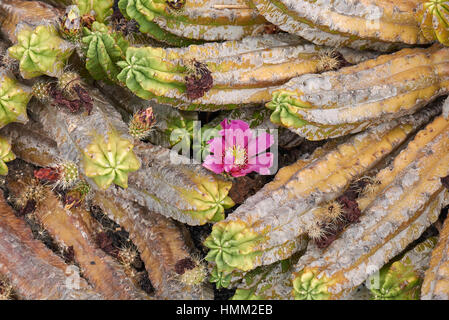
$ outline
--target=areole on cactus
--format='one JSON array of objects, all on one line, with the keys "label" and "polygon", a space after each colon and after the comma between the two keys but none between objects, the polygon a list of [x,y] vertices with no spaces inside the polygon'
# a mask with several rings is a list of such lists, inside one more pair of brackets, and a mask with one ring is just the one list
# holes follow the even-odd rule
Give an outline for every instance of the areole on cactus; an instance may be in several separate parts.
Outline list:
[{"label": "areole on cactus", "polygon": [[21,84],[10,74],[2,70],[0,73],[0,128],[11,122],[18,122],[25,123],[28,119],[26,109],[28,103],[31,98],[31,89]]},{"label": "areole on cactus", "polygon": [[9,48],[8,52],[11,57],[19,60],[19,66],[20,72],[23,78],[28,79],[42,75],[57,77],[62,74],[64,67],[74,48],[71,44],[60,37],[55,27],[51,25],[40,25],[33,29],[32,27],[25,25],[19,26],[17,37],[18,43]]},{"label": "areole on cactus", "polygon": [[120,137],[118,133],[111,130],[106,137],[96,136],[93,142],[83,152],[83,163],[86,176],[92,179],[100,188],[105,189],[114,183],[123,188],[128,188],[128,176],[129,172],[137,171],[141,165],[139,160],[133,152],[133,145],[128,139]]}]

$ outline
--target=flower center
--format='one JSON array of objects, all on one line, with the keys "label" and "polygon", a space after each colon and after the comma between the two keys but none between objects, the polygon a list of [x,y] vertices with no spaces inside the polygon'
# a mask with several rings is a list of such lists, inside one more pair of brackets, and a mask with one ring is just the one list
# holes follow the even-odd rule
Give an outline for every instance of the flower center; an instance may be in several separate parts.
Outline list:
[{"label": "flower center", "polygon": [[231,147],[228,150],[228,152],[231,152],[234,158],[234,164],[238,166],[243,166],[247,164],[247,152],[245,149],[238,145]]}]

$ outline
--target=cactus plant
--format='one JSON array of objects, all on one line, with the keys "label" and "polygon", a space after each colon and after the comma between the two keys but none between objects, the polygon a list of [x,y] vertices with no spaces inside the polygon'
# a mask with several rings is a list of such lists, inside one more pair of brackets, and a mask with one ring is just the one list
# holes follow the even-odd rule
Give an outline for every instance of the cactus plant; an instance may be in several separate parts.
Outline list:
[{"label": "cactus plant", "polygon": [[112,182],[124,188],[128,188],[128,173],[136,171],[140,168],[141,164],[139,160],[133,152],[133,144],[128,140],[119,136],[117,132],[111,131],[106,137],[96,136],[93,142],[87,146],[83,154],[83,163],[85,175],[91,178],[102,189],[108,188]]},{"label": "cactus plant", "polygon": [[11,57],[20,61],[19,67],[22,77],[28,79],[42,75],[46,75],[56,77],[62,74],[64,67],[74,48],[70,43],[60,38],[55,27],[51,25],[40,25],[33,29],[28,26],[22,26],[18,31],[17,39],[19,43],[9,48],[8,52]]},{"label": "cactus plant", "polygon": [[192,45],[186,48],[165,49],[152,47],[128,47],[125,60],[117,63],[122,70],[116,78],[138,96],[144,99],[157,99],[160,103],[170,104],[185,110],[213,110],[236,108],[238,104],[253,104],[265,102],[269,99],[269,91],[297,76],[307,73],[321,72],[333,67],[339,67],[341,62],[338,57],[331,58],[335,63],[322,63],[323,59],[329,60],[329,56],[324,54],[329,50],[308,44],[295,37],[283,34],[277,34],[246,38],[241,41],[229,41],[222,43],[215,43],[200,45]]},{"label": "cactus plant", "polygon": [[381,51],[388,51],[398,46],[398,43],[415,44],[422,44],[431,42],[423,36],[420,25],[414,14],[420,1],[400,2],[391,3],[381,0],[372,2],[368,5],[357,2],[352,5],[336,5],[330,1],[311,2],[304,0],[295,1],[283,0],[251,0],[258,11],[269,21],[278,26],[283,30],[298,35],[318,44],[323,44],[331,46],[346,46],[356,48],[371,48]]},{"label": "cactus plant", "polygon": [[[193,225],[201,224],[222,219],[224,215],[224,210],[234,204],[227,195],[233,183],[209,173],[198,165],[185,165],[185,161],[189,160],[179,156],[174,157],[170,150],[134,141],[134,149],[132,145],[133,138],[128,135],[128,129],[118,113],[96,89],[86,87],[93,100],[92,111],[90,115],[79,113],[72,113],[62,110],[56,112],[37,103],[30,103],[29,107],[35,118],[47,131],[43,134],[58,142],[59,155],[63,161],[71,161],[79,165],[83,175],[91,176],[99,185],[93,184],[97,188],[102,188],[115,181],[125,187],[127,179],[129,187],[126,191],[120,188],[113,190],[123,197],[139,203],[159,213]],[[141,169],[130,173],[137,165],[137,160],[142,164]],[[101,150],[109,150],[105,158],[102,154]],[[123,148],[116,149],[119,144]],[[80,165],[82,160],[85,165]],[[132,156],[133,152],[137,158]],[[178,160],[183,164],[179,165]],[[123,163],[124,167],[118,164]]]},{"label": "cactus plant", "polygon": [[20,84],[12,75],[7,72],[2,70],[0,73],[0,128],[11,122],[18,122],[25,123],[28,119],[26,112],[26,107],[31,97],[31,93],[29,88]]},{"label": "cactus plant", "polygon": [[119,199],[110,190],[94,193],[93,202],[100,206],[107,215],[122,226],[130,233],[130,237],[136,245],[148,271],[152,284],[156,290],[156,295],[161,298],[170,299],[211,299],[211,289],[202,281],[181,282],[181,277],[187,271],[195,269],[195,271],[202,270],[200,265],[191,257],[188,243],[191,239],[186,239],[186,233],[183,226],[177,225],[171,220],[150,211],[130,201]]},{"label": "cactus plant", "polygon": [[307,159],[298,161],[294,164],[283,168],[278,173],[274,181],[266,185],[224,220],[215,224],[210,237],[205,241],[205,245],[211,249],[205,259],[216,265],[219,271],[229,272],[236,269],[246,271],[261,265],[265,265],[287,258],[305,246],[305,237],[310,231],[310,225],[318,220],[314,211],[340,196],[352,182],[361,176],[404,142],[409,135],[441,109],[437,106],[432,110],[423,111],[414,116],[408,116],[401,120],[381,125],[359,134],[335,147],[335,141],[317,150]]},{"label": "cactus plant", "polygon": [[82,40],[86,47],[85,53],[86,59],[86,68],[94,79],[99,80],[99,79],[115,81],[120,70],[116,64],[119,61],[124,59],[126,50],[129,44],[120,34],[109,30],[107,26],[95,21],[92,25],[91,30],[85,27],[83,30],[84,36]]},{"label": "cactus plant", "polygon": [[442,229],[440,233],[439,240],[437,245],[431,256],[430,265],[425,274],[424,281],[421,290],[421,300],[447,300],[449,295],[449,275],[447,267],[449,263],[448,255],[449,255],[448,245],[449,237],[449,219],[446,218]]},{"label": "cactus plant", "polygon": [[223,4],[223,2],[214,0],[189,1],[131,0],[119,0],[119,7],[124,16],[128,18],[134,19],[139,23],[141,32],[150,34],[155,27],[154,25],[180,37],[195,39],[212,40],[238,40],[246,36],[253,35],[264,30],[263,28],[267,23],[264,18],[258,15],[257,11],[247,6],[243,0],[235,0],[228,4]]},{"label": "cactus plant", "polygon": [[374,300],[418,300],[420,295],[420,291],[424,275],[424,271],[428,268],[431,253],[437,241],[436,237],[432,237],[420,243],[406,253],[398,260],[388,264],[382,268],[379,272],[369,277],[368,282]]},{"label": "cactus plant", "polygon": [[[72,247],[76,261],[78,262],[84,275],[98,292],[108,299],[146,299],[145,293],[139,291],[125,274],[123,270],[119,268],[112,258],[100,250],[95,244],[93,236],[89,231],[85,223],[77,210],[71,211],[64,207],[56,195],[47,187],[45,190],[45,201],[40,201],[37,205],[33,213],[41,224],[62,247]],[[15,198],[19,198],[26,188],[31,183],[32,175],[32,171],[29,167],[19,172],[17,171],[8,176],[8,188]],[[48,212],[52,213],[50,216]]]},{"label": "cactus plant", "polygon": [[[306,253],[299,260],[292,280],[294,288],[292,293],[296,299],[314,298],[327,299],[341,299],[392,258],[406,248],[408,244],[417,239],[428,226],[437,220],[440,210],[449,199],[449,193],[443,187],[440,178],[449,174],[449,164],[447,151],[449,140],[449,122],[442,117],[438,117],[424,129],[420,131],[408,145],[394,160],[391,165],[381,170],[376,176],[379,183],[374,191],[357,199],[358,206],[363,213],[359,223],[347,227],[340,237],[323,251],[316,246],[310,245]],[[311,295],[304,295],[301,288],[312,286],[317,290],[308,291]]]},{"label": "cactus plant", "polygon": [[104,299],[99,293],[95,292],[85,279],[79,277],[79,286],[71,286],[66,284],[70,283],[70,271],[69,267],[62,259],[57,256],[42,243],[34,238],[26,222],[15,216],[13,211],[6,202],[2,193],[0,197],[0,241],[1,245],[0,258],[0,273],[6,276],[9,282],[13,287],[15,293],[23,299]]},{"label": "cactus plant", "polygon": [[381,56],[375,59],[365,61],[355,66],[343,68],[335,72],[328,72],[317,75],[305,75],[291,80],[280,89],[273,93],[272,101],[266,106],[273,111],[271,118],[273,122],[287,127],[310,140],[318,140],[335,137],[364,130],[371,125],[406,114],[412,113],[437,97],[446,94],[449,88],[446,80],[449,55],[449,49],[434,46],[427,49],[404,49],[393,54]]}]

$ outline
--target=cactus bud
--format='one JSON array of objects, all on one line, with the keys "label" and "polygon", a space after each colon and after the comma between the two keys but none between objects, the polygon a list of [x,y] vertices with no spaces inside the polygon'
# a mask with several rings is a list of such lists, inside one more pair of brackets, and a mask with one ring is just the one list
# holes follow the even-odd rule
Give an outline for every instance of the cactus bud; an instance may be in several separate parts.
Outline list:
[{"label": "cactus bud", "polygon": [[79,7],[72,5],[67,7],[64,15],[60,19],[59,29],[62,36],[66,39],[72,42],[78,42],[80,38],[81,34],[81,17]]},{"label": "cactus bud", "polygon": [[147,108],[139,111],[134,114],[129,124],[129,134],[135,138],[140,140],[144,140],[150,133],[152,128],[156,121],[153,111],[152,106]]},{"label": "cactus bud", "polygon": [[187,96],[190,100],[194,100],[202,97],[208,91],[212,88],[213,84],[213,78],[210,71],[205,63],[194,60],[187,64],[187,72],[189,75],[185,77],[186,85],[186,92]]}]

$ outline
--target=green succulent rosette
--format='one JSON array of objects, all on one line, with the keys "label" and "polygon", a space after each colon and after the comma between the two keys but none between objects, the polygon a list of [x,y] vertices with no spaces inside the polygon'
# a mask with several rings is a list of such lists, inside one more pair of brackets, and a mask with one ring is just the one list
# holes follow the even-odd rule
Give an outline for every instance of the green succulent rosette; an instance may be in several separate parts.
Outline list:
[{"label": "green succulent rosette", "polygon": [[26,123],[28,119],[26,111],[27,105],[32,96],[30,89],[22,85],[11,75],[1,71],[0,76],[0,128],[12,122]]},{"label": "green succulent rosette", "polygon": [[[379,274],[379,280],[381,284],[380,288],[371,287],[370,289],[374,300],[418,300],[420,293],[420,285],[422,284],[422,280],[412,267],[401,262],[400,260],[384,268],[382,268]],[[370,280],[372,285],[375,283],[372,277]]]},{"label": "green succulent rosette", "polygon": [[431,41],[436,40],[443,44],[447,46],[449,45],[449,0],[430,0],[420,4],[418,12],[418,17],[420,22],[420,26],[422,31],[425,38]]},{"label": "green succulent rosette", "polygon": [[229,191],[232,186],[232,182],[228,181],[211,179],[206,180],[200,176],[191,175],[190,178],[193,183],[197,186],[198,190],[194,190],[179,188],[178,189],[186,201],[188,201],[196,210],[185,211],[185,213],[202,222],[217,222],[223,220],[225,216],[225,209],[229,209],[235,205],[233,201],[228,195]]},{"label": "green succulent rosette", "polygon": [[113,14],[113,10],[114,0],[73,0],[73,3],[78,6],[81,15],[94,13],[96,21],[101,22],[105,22],[106,18]]},{"label": "green succulent rosette", "polygon": [[431,237],[422,242],[401,256],[399,260],[391,262],[384,266],[379,272],[370,276],[367,284],[374,300],[419,300],[422,282],[423,282],[424,272],[428,268],[431,254],[437,242],[437,237]]},{"label": "green succulent rosette", "polygon": [[141,98],[146,99],[150,99],[159,96],[174,97],[179,96],[185,92],[184,75],[185,68],[164,59],[165,55],[163,48],[144,47],[140,48],[133,47],[129,47],[126,52],[126,60],[117,63],[122,70],[117,77],[119,81],[125,85],[135,94]]},{"label": "green succulent rosette", "polygon": [[120,137],[116,132],[112,131],[106,137],[96,136],[91,144],[83,151],[83,163],[85,175],[90,178],[102,189],[106,189],[113,183],[123,188],[128,188],[128,174],[138,170],[141,165],[140,161],[133,152],[133,144],[128,139]]},{"label": "green succulent rosette", "polygon": [[252,249],[261,241],[263,237],[249,229],[243,221],[223,221],[214,225],[211,233],[204,243],[204,245],[210,249],[206,257],[207,261],[215,263],[218,271],[230,272],[236,269],[247,271],[253,269],[254,261],[260,253]]},{"label": "green succulent rosette", "polygon": [[272,96],[272,100],[266,104],[267,108],[273,111],[270,117],[270,119],[273,123],[287,127],[299,128],[308,123],[304,119],[299,118],[296,111],[300,108],[308,107],[302,104],[298,104],[294,97],[293,93],[284,90],[280,90],[274,92]]},{"label": "green succulent rosette", "polygon": [[321,277],[317,277],[318,273],[317,270],[305,268],[305,269],[296,274],[293,283],[293,295],[296,300],[326,300],[330,298],[330,294],[328,291],[329,281],[323,274]]},{"label": "green succulent rosette", "polygon": [[39,25],[34,29],[29,26],[22,26],[17,35],[18,43],[8,49],[9,55],[13,58],[19,60],[19,69],[23,78],[30,79],[42,75],[47,75],[53,77],[57,77],[62,74],[68,59],[72,53],[74,48],[71,44],[60,37],[55,27],[51,25]]},{"label": "green succulent rosette", "polygon": [[5,138],[0,137],[0,175],[7,175],[8,173],[8,168],[6,164],[6,163],[15,159],[16,158],[14,154],[11,150],[11,146]]},{"label": "green succulent rosette", "polygon": [[227,288],[230,284],[231,283],[232,275],[231,273],[226,273],[222,271],[218,271],[216,267],[214,267],[210,275],[209,282],[214,283],[215,283],[217,289],[223,288]]},{"label": "green succulent rosette", "polygon": [[125,59],[125,52],[129,45],[128,41],[119,33],[111,32],[107,26],[98,22],[93,22],[91,30],[84,28],[82,41],[85,46],[86,64],[86,68],[95,80],[108,80],[116,83],[116,76],[120,73],[121,69],[117,66],[117,62]]}]

